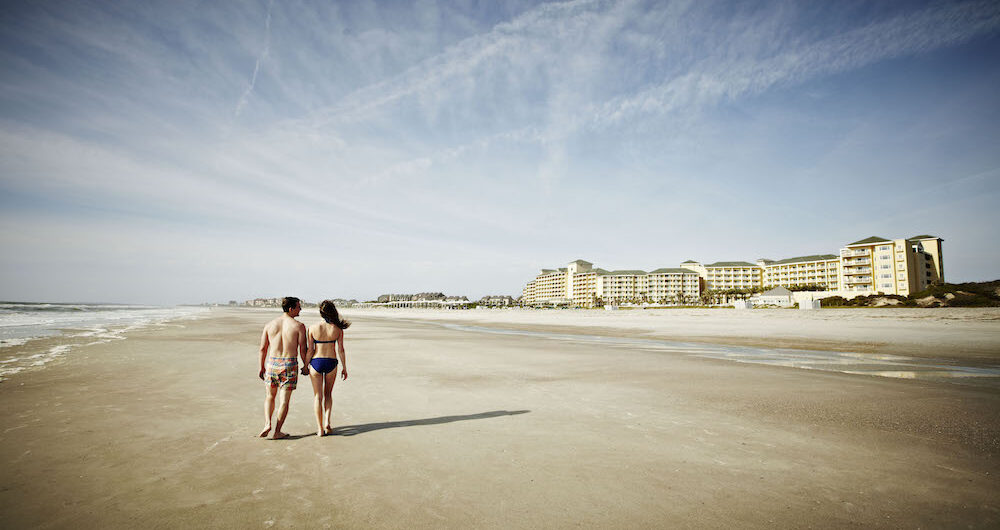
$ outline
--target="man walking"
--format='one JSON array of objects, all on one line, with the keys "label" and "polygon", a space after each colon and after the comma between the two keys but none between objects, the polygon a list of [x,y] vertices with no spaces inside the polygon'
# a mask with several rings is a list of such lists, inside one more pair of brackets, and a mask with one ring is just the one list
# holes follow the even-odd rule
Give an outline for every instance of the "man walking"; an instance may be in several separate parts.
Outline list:
[{"label": "man walking", "polygon": [[265,325],[261,338],[260,351],[260,369],[259,376],[266,384],[265,413],[265,425],[259,437],[267,437],[272,427],[272,417],[274,413],[276,395],[280,394],[278,415],[272,439],[287,438],[288,434],[280,431],[287,415],[291,392],[296,388],[299,369],[296,354],[300,356],[303,362],[303,374],[308,374],[308,367],[305,366],[307,350],[306,327],[295,319],[301,311],[301,301],[295,297],[286,297],[281,301],[284,314]]}]

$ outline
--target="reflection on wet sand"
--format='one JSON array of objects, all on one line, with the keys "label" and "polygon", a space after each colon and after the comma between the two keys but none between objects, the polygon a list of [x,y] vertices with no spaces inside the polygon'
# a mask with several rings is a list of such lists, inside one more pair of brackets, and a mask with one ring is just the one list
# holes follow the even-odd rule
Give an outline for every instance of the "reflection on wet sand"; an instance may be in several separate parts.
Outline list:
[{"label": "reflection on wet sand", "polygon": [[980,367],[960,366],[941,360],[917,358],[896,355],[810,350],[778,349],[682,342],[637,338],[608,337],[604,336],[505,329],[444,323],[436,323],[446,328],[461,331],[507,335],[526,336],[570,342],[636,348],[648,351],[667,352],[739,362],[882,377],[971,383],[979,385],[1000,386],[1000,366]]}]

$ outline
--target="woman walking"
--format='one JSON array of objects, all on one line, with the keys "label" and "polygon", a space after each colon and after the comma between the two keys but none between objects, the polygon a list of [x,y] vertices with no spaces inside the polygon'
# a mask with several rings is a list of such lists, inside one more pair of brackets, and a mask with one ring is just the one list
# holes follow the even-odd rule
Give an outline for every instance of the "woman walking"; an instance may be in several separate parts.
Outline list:
[{"label": "woman walking", "polygon": [[346,380],[347,376],[344,342],[344,330],[350,326],[350,322],[341,318],[334,303],[328,299],[319,304],[320,314],[325,322],[312,325],[307,333],[308,365],[313,370],[309,373],[314,392],[314,407],[317,423],[317,435],[322,436],[332,433],[331,423],[332,407],[332,391],[335,382],[339,356],[342,379]]}]

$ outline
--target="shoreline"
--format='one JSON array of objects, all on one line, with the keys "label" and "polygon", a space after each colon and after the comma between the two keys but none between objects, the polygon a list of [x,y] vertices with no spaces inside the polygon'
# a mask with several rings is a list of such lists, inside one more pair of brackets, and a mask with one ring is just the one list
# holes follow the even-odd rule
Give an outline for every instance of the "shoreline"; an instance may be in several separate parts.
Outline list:
[{"label": "shoreline", "polygon": [[78,322],[72,322],[61,325],[50,323],[40,327],[40,334],[10,339],[0,349],[0,384],[15,374],[35,371],[78,349],[126,339],[130,333],[151,329],[174,326],[187,321],[196,320],[208,315],[207,311],[181,313],[173,315],[160,315],[152,319],[117,319],[96,320],[85,325]]}]

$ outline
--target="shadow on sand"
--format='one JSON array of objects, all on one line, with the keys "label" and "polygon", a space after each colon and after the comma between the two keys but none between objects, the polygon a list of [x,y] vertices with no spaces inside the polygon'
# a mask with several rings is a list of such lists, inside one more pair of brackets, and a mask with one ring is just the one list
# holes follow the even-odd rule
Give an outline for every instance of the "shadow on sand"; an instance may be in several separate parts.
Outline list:
[{"label": "shadow on sand", "polygon": [[375,423],[335,427],[329,436],[352,436],[377,430],[404,427],[426,425],[432,425],[462,421],[523,414],[530,412],[529,410],[520,410],[512,411],[500,410],[475,414],[446,416],[413,420]]}]

